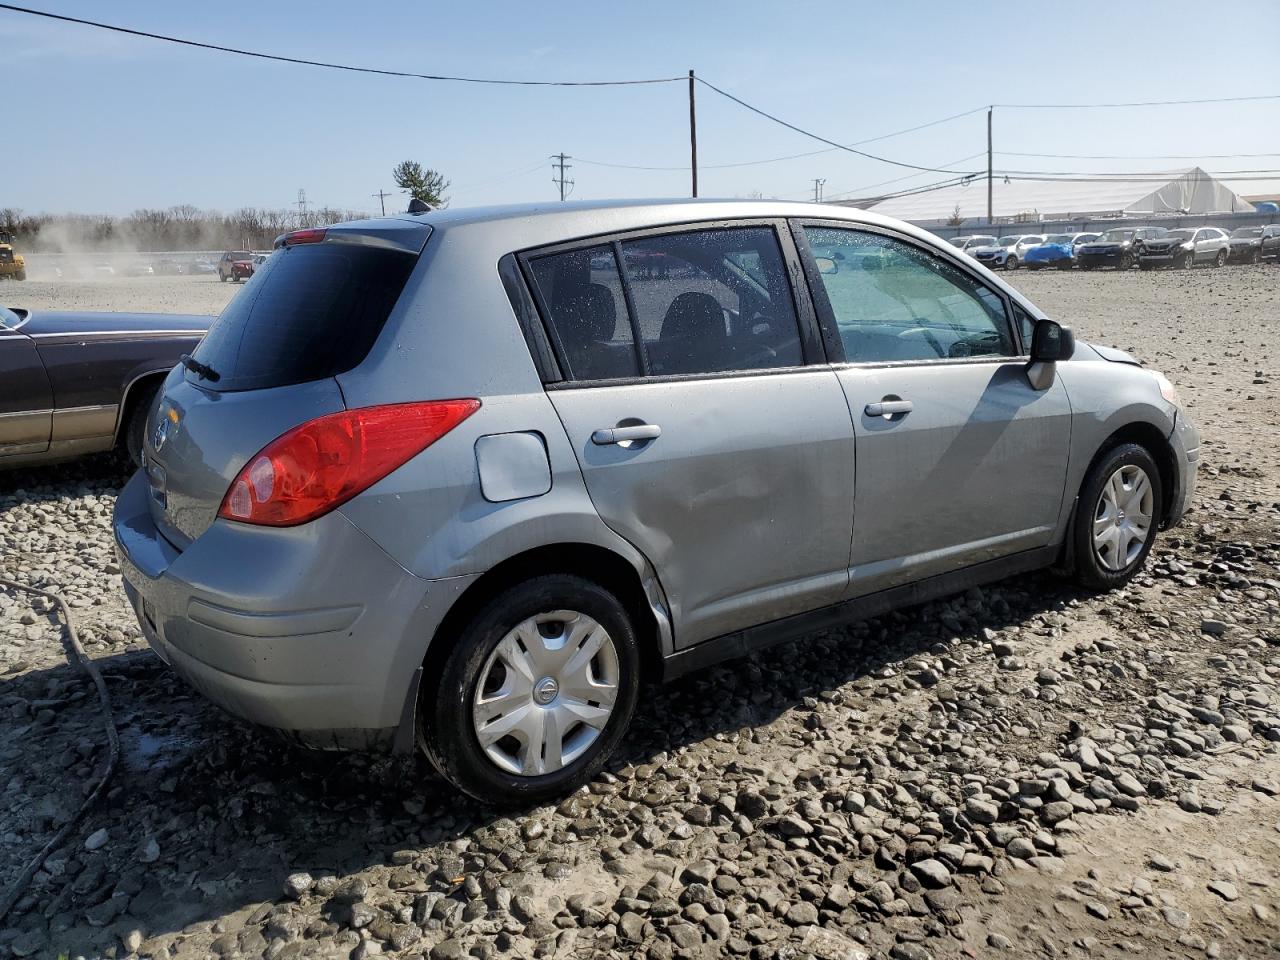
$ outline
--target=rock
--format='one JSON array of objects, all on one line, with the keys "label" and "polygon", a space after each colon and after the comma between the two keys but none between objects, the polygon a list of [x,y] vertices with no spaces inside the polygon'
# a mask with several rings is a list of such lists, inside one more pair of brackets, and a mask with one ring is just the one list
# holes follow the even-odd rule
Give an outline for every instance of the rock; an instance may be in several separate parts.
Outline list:
[{"label": "rock", "polygon": [[1181,792],[1176,803],[1182,810],[1192,813],[1197,813],[1201,811],[1201,802],[1197,793],[1193,790],[1188,790]]},{"label": "rock", "polygon": [[1051,825],[1056,824],[1071,817],[1075,811],[1073,805],[1067,801],[1056,801],[1044,805],[1040,811],[1040,819],[1045,823]]},{"label": "rock", "polygon": [[952,882],[952,877],[950,872],[944,864],[938,860],[930,858],[918,861],[910,865],[911,872],[927,887],[934,889],[947,886]]},{"label": "rock", "polygon": [[315,886],[315,879],[308,872],[297,872],[287,876],[284,883],[284,891],[286,895],[295,900],[299,900]]},{"label": "rock", "polygon": [[109,839],[108,829],[101,828],[93,833],[85,840],[84,848],[89,851],[95,851],[100,849],[106,845]]},{"label": "rock", "polygon": [[156,862],[160,856],[161,850],[157,840],[153,836],[146,841],[138,855],[138,859],[141,864],[150,864]]},{"label": "rock", "polygon": [[432,947],[429,953],[430,960],[466,960],[468,955],[464,943],[457,939],[447,939],[436,944]]},{"label": "rock", "polygon": [[787,922],[794,926],[801,926],[817,923],[819,918],[818,909],[813,903],[805,901],[794,903],[788,908],[786,916]]},{"label": "rock", "polygon": [[1005,848],[1006,853],[1011,857],[1018,859],[1029,859],[1037,855],[1037,851],[1034,845],[1029,839],[1019,836],[1010,841]]},{"label": "rock", "polygon": [[813,926],[807,929],[800,945],[801,951],[821,960],[868,960],[868,953],[854,941],[834,930]]},{"label": "rock", "polygon": [[999,817],[999,809],[995,804],[987,802],[977,797],[971,797],[966,801],[965,812],[969,819],[979,824],[995,824]]},{"label": "rock", "polygon": [[987,935],[986,942],[989,947],[1001,950],[1010,949],[1013,945],[1011,940],[1007,937],[1001,934],[992,932]]},{"label": "rock", "polygon": [[1130,774],[1126,772],[1122,772],[1115,778],[1114,782],[1117,788],[1124,794],[1131,797],[1136,797],[1145,796],[1146,790],[1138,780]]},{"label": "rock", "polygon": [[1151,868],[1161,872],[1174,872],[1177,868],[1177,863],[1162,855],[1158,854],[1154,854],[1149,857],[1147,863]]},{"label": "rock", "polygon": [[1226,633],[1228,625],[1223,621],[1215,619],[1202,619],[1200,629],[1205,633],[1214,636],[1221,636]]},{"label": "rock", "polygon": [[1214,880],[1207,884],[1207,889],[1229,902],[1237,900],[1239,896],[1238,890],[1233,883],[1223,880]]},{"label": "rock", "polygon": [[1094,917],[1105,921],[1110,919],[1110,911],[1108,907],[1100,902],[1094,900],[1090,900],[1085,903],[1086,912],[1090,915]]}]

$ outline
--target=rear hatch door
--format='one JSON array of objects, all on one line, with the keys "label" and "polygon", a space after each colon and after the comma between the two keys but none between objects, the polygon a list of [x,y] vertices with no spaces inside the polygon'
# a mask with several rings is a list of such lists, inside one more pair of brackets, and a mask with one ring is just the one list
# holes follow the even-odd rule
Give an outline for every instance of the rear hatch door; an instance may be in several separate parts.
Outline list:
[{"label": "rear hatch door", "polygon": [[164,535],[182,550],[214,521],[227,489],[247,461],[273,439],[303,422],[345,409],[336,376],[355,367],[366,357],[397,303],[431,229],[417,220],[376,220],[302,232],[296,241],[284,240],[216,320],[191,356],[195,362],[171,372],[149,421],[144,446],[145,467],[151,489],[151,515]]}]

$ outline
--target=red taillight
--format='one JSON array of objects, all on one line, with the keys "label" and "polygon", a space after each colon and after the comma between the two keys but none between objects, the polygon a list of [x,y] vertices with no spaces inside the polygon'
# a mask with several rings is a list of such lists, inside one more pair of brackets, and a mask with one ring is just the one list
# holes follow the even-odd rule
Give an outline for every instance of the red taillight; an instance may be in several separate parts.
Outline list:
[{"label": "red taillight", "polygon": [[289,246],[322,242],[326,236],[327,228],[311,228],[290,232],[283,237],[283,245]]},{"label": "red taillight", "polygon": [[301,524],[329,512],[389,474],[456,427],[481,406],[475,398],[367,407],[349,410],[314,419],[283,434],[251,458],[232,483],[220,507],[218,517],[252,524],[286,526]]}]

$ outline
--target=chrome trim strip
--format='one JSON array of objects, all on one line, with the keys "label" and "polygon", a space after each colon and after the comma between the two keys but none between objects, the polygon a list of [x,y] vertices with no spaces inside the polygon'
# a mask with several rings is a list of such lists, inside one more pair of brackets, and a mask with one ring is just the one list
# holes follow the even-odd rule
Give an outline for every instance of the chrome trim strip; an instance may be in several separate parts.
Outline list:
[{"label": "chrome trim strip", "polygon": [[4,412],[0,412],[0,419],[7,418],[38,416],[47,415],[53,413],[53,408],[40,409]]},{"label": "chrome trim strip", "polygon": [[77,340],[100,339],[147,339],[170,336],[202,338],[206,331],[196,330],[148,330],[144,331],[100,331],[39,333],[27,334],[33,340]]},{"label": "chrome trim strip", "polygon": [[104,404],[56,409],[53,414],[51,438],[53,442],[112,436],[117,417],[117,404]]}]

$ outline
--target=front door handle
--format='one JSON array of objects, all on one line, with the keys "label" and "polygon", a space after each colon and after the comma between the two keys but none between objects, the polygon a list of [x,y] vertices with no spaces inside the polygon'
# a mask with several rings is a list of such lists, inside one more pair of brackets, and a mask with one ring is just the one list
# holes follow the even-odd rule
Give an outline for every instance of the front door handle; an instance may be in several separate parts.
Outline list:
[{"label": "front door handle", "polygon": [[644,442],[656,439],[661,435],[661,427],[655,424],[642,424],[629,426],[621,426],[599,429],[593,432],[591,436],[592,443],[598,445],[617,444],[638,441]]},{"label": "front door handle", "polygon": [[865,407],[864,412],[868,417],[887,417],[897,415],[904,415],[913,411],[913,403],[908,400],[894,399],[896,400],[883,400],[879,402],[868,403]]}]

